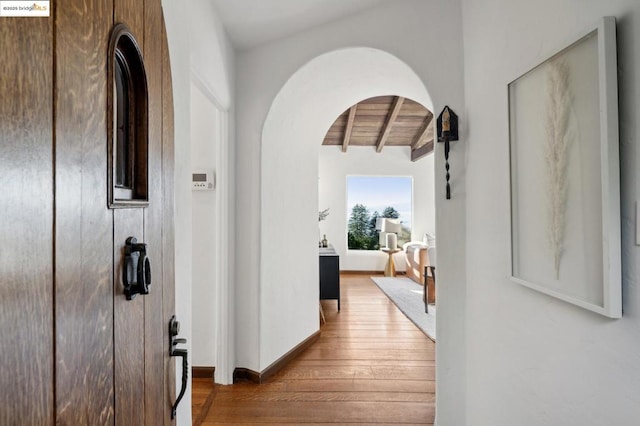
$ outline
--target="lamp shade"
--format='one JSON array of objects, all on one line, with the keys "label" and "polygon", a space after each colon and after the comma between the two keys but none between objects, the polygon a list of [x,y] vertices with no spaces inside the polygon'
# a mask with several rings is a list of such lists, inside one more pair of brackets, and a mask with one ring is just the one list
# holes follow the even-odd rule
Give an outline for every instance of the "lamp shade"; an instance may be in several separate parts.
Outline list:
[{"label": "lamp shade", "polygon": [[399,221],[395,219],[384,218],[382,225],[382,232],[389,233],[399,233],[401,230],[401,225]]}]

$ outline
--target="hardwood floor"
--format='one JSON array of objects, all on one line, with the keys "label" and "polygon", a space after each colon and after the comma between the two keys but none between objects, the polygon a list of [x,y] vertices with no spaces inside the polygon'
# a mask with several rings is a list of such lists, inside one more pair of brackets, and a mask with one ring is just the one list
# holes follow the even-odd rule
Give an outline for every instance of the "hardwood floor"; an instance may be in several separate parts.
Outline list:
[{"label": "hardwood floor", "polygon": [[245,382],[227,386],[213,385],[209,379],[195,379],[193,383],[193,424],[209,425],[239,423],[248,424],[268,423],[279,424],[336,424],[355,423],[378,424],[433,424],[435,413],[435,344],[410,322],[367,276],[353,274],[341,275],[342,310],[338,314],[335,300],[322,302],[327,322],[321,328],[321,337],[317,342],[265,383],[260,385]]}]

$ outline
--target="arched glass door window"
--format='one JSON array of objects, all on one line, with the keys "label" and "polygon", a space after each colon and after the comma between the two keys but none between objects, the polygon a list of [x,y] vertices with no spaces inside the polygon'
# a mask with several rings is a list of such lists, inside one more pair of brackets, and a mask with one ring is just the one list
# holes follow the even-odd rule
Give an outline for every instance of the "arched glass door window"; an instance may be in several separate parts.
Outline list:
[{"label": "arched glass door window", "polygon": [[130,77],[124,60],[121,55],[116,53],[115,74],[115,91],[114,95],[116,100],[115,105],[115,118],[116,162],[116,179],[115,186],[119,189],[130,191],[133,189],[133,165],[131,161],[136,152],[132,149],[129,129],[130,123],[130,105],[129,98],[130,90],[129,85]]},{"label": "arched glass door window", "polygon": [[112,113],[109,129],[109,208],[135,207],[145,207],[148,203],[148,101],[147,84],[142,55],[133,35],[124,24],[119,24],[112,31],[109,62],[109,80],[112,85],[109,100],[109,109]]}]

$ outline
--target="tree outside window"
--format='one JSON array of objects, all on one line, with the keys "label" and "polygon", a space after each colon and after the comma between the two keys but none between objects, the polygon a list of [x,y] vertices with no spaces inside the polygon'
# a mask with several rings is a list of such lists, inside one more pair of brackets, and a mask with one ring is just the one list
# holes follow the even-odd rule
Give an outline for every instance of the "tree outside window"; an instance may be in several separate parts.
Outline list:
[{"label": "tree outside window", "polygon": [[398,243],[403,244],[411,239],[412,185],[412,177],[348,176],[347,181],[348,228],[347,232],[348,250],[378,250],[381,246],[380,230],[375,229],[379,218],[389,218],[398,219],[401,224],[401,231],[398,235]]}]

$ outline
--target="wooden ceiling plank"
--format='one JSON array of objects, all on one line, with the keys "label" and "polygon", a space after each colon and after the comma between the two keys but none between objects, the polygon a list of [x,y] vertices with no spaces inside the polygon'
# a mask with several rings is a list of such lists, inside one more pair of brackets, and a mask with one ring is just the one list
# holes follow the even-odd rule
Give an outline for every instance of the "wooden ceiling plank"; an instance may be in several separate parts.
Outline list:
[{"label": "wooden ceiling plank", "polygon": [[356,113],[357,104],[350,108],[346,126],[344,134],[344,137],[342,145],[342,152],[346,152],[350,139],[353,126]]},{"label": "wooden ceiling plank", "polygon": [[404,97],[397,96],[395,99],[391,109],[391,112],[388,116],[383,128],[376,146],[376,152],[380,153],[383,148],[387,138],[388,138],[390,131],[404,101]]},{"label": "wooden ceiling plank", "polygon": [[422,126],[419,131],[416,135],[411,144],[411,149],[414,150],[416,149],[420,141],[426,136],[433,133],[433,124],[434,122],[432,114],[429,114],[425,119]]}]

